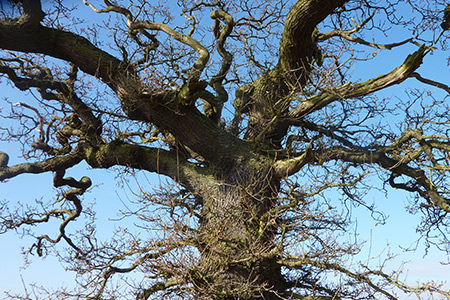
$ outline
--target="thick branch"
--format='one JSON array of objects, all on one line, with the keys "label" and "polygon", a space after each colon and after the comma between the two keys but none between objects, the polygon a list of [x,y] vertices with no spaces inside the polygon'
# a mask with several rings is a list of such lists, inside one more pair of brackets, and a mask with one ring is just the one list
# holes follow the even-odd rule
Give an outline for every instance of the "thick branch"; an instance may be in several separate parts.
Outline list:
[{"label": "thick branch", "polygon": [[313,41],[312,34],[318,24],[321,22],[338,7],[342,6],[347,1],[341,0],[329,0],[325,1],[309,0],[299,0],[294,5],[290,11],[285,22],[285,26],[280,44],[280,55],[279,64],[284,71],[289,71],[296,75],[295,81],[301,84],[305,82],[307,74],[310,68],[311,58],[315,54],[316,41]]},{"label": "thick branch", "polygon": [[0,22],[0,48],[5,49],[30,53],[40,53],[71,62],[77,66],[83,71],[89,74],[97,77],[107,83],[115,90],[117,83],[115,79],[120,72],[121,66],[121,61],[96,47],[85,38],[69,32],[49,28],[36,24],[32,27],[24,28],[18,25],[14,20],[8,19],[2,19]]},{"label": "thick branch", "polygon": [[[347,2],[342,0],[329,0],[325,1],[309,0],[299,0],[292,7],[286,19],[280,45],[280,54],[278,63],[274,69],[252,82],[251,87],[252,94],[246,99],[237,99],[240,107],[248,109],[250,114],[249,124],[246,138],[253,138],[258,137],[263,144],[279,147],[288,129],[287,124],[279,117],[285,114],[292,96],[301,92],[308,79],[314,57],[317,52],[316,40],[312,37],[317,24],[321,22],[338,7]],[[245,94],[245,91],[241,90],[237,94]],[[272,121],[275,116],[276,120]]]},{"label": "thick branch", "polygon": [[211,171],[207,168],[199,168],[196,165],[186,161],[175,153],[162,149],[152,148],[136,145],[127,144],[117,141],[95,148],[86,149],[86,160],[91,167],[98,168],[108,168],[116,165],[129,167],[165,175],[186,186],[197,188],[201,186],[206,189],[206,184],[208,180],[208,172]]},{"label": "thick branch", "polygon": [[[39,24],[43,19],[45,15],[41,7],[41,1],[39,0],[22,0],[17,2],[23,3],[22,4],[23,8],[23,13],[19,19],[18,22],[23,26],[33,26]],[[18,0],[12,0],[15,2]]]},{"label": "thick branch", "polygon": [[82,157],[79,152],[74,150],[73,152],[65,156],[57,157],[50,158],[41,162],[27,163],[20,164],[8,167],[7,165],[3,166],[7,156],[5,152],[0,152],[0,181],[12,178],[24,173],[36,174],[65,169],[69,168],[77,164],[82,161]]},{"label": "thick branch", "polygon": [[288,159],[286,160],[278,161],[274,164],[274,168],[275,172],[278,177],[283,178],[294,174],[300,170],[304,165],[313,160],[313,155],[312,148],[308,147],[305,151],[304,153],[297,157]]},{"label": "thick branch", "polygon": [[[141,83],[121,65],[121,61],[96,47],[86,39],[70,32],[48,28],[37,25],[27,30],[17,26],[13,21],[5,19],[0,21],[0,48],[18,51],[45,54],[71,62],[81,70],[102,80],[110,86],[118,95],[124,111],[131,119],[155,123],[161,130],[167,130],[177,137],[179,141],[203,157],[214,162],[221,161],[224,157],[238,154],[240,147],[244,144],[230,134],[220,128],[213,122],[197,111],[196,107],[178,107],[174,97],[183,97],[183,89],[178,95],[174,92],[145,90]],[[140,29],[161,30],[197,50],[201,56],[194,65],[190,82],[197,81],[209,58],[209,54],[207,50],[191,37],[180,34],[163,24],[147,22],[139,22],[133,29]],[[200,91],[204,89],[193,88],[192,90]],[[187,88],[191,92],[191,87],[188,83]]]},{"label": "thick branch", "polygon": [[399,84],[405,80],[421,65],[423,57],[428,53],[427,49],[423,46],[415,52],[407,57],[403,64],[386,74],[381,75],[377,77],[358,84],[351,84],[349,83],[321,93],[307,99],[294,109],[287,114],[291,123],[294,124],[296,120],[300,119],[320,109],[337,100],[353,98],[367,95],[395,84]]}]

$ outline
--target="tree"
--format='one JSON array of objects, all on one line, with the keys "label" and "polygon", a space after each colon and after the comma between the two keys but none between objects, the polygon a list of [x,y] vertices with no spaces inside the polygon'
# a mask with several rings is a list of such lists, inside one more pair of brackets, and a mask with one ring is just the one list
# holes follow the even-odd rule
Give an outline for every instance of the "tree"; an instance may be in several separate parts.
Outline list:
[{"label": "tree", "polygon": [[[394,287],[408,293],[430,292],[450,296],[432,285],[409,287],[381,268],[346,263],[359,251],[359,241],[347,242],[340,237],[350,229],[351,214],[346,215],[321,196],[330,189],[340,190],[345,199],[374,211],[363,199],[369,176],[378,175],[385,185],[410,192],[415,198],[410,211],[424,214],[418,229],[427,241],[449,250],[446,236],[450,201],[448,188],[450,118],[446,98],[433,98],[431,92],[412,88],[397,99],[378,96],[380,92],[393,85],[421,83],[450,93],[450,87],[417,73],[425,57],[446,47],[448,16],[445,1],[312,0],[227,1],[171,1],[155,4],[151,1],[83,1],[100,16],[96,25],[83,22],[76,7],[64,1],[15,0],[1,3],[0,40],[0,77],[21,91],[37,92],[35,101],[14,103],[3,117],[15,122],[15,128],[2,128],[2,139],[22,143],[27,162],[10,166],[8,153],[0,152],[0,181],[6,181],[25,173],[54,173],[53,184],[58,192],[57,199],[39,209],[11,208],[2,203],[1,232],[60,219],[57,236],[40,235],[30,249],[43,256],[54,248],[80,276],[79,289],[71,294],[66,291],[59,295],[101,299],[105,297],[225,299],[395,299]],[[88,197],[82,196],[92,185],[91,179],[66,177],[72,167],[84,162],[93,168],[114,168],[118,172],[151,172],[169,177],[175,184],[151,194],[144,186],[139,192],[138,209],[125,213],[141,221],[140,230],[153,233],[143,240],[126,229],[106,243],[96,239],[93,219],[76,233],[66,227],[83,216],[92,217]],[[366,80],[355,80],[352,71],[368,60],[383,61],[377,54],[401,47],[411,52],[390,71]],[[117,277],[130,275],[128,295],[121,294],[110,285]],[[376,40],[397,31],[410,36],[385,44]],[[69,250],[55,248],[63,242]],[[401,15],[403,9],[412,15]]]}]

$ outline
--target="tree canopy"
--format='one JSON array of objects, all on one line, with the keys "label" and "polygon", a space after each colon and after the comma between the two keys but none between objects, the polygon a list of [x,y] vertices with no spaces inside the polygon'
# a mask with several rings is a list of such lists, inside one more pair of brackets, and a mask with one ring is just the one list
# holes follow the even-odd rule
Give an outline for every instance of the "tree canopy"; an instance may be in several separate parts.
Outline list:
[{"label": "tree canopy", "polygon": [[[397,299],[396,292],[429,296],[436,293],[450,299],[450,293],[433,284],[410,286],[401,281],[398,273],[386,272],[383,267],[349,262],[360,251],[361,242],[351,237],[353,214],[346,204],[364,207],[371,212],[377,211],[363,196],[371,189],[370,178],[379,177],[380,189],[392,188],[409,192],[412,198],[408,211],[423,217],[417,228],[426,244],[450,252],[448,231],[450,206],[449,176],[450,166],[450,111],[446,100],[450,89],[444,79],[424,76],[420,69],[433,53],[443,60],[434,68],[445,69],[450,15],[446,1],[343,0],[189,1],[104,1],[15,0],[0,2],[0,81],[31,96],[24,101],[1,100],[0,140],[21,144],[24,163],[9,164],[10,153],[0,152],[0,187],[22,174],[52,173],[56,196],[32,208],[29,198],[15,207],[6,200],[0,203],[0,233],[58,220],[57,233],[38,235],[29,252],[44,256],[55,252],[78,277],[75,291],[60,290],[47,297],[99,299]],[[132,220],[107,240],[98,237],[92,201],[86,193],[95,183],[87,176],[71,178],[71,168],[84,163],[95,169],[109,169],[119,174],[140,172],[165,176],[171,180],[166,188],[156,189],[141,183],[135,195],[137,199],[121,217]],[[386,92],[393,86],[401,86],[405,93],[393,96]],[[95,12],[97,17],[84,19],[83,8]],[[81,230],[71,230],[69,224],[85,223]],[[403,58],[388,58],[394,51],[401,51]],[[330,190],[337,191],[331,200],[327,195]],[[380,73],[379,65],[389,67]]]}]

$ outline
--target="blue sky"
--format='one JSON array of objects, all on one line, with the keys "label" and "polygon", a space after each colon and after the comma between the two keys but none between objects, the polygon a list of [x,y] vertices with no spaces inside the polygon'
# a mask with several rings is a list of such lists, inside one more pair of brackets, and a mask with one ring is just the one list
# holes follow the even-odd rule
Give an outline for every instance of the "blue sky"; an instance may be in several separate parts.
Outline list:
[{"label": "blue sky", "polygon": [[[390,190],[386,198],[383,193],[373,191],[366,196],[367,202],[375,202],[378,208],[389,216],[386,225],[380,225],[370,218],[370,214],[362,209],[355,208],[355,215],[360,235],[368,240],[366,249],[360,256],[367,258],[369,247],[371,251],[371,256],[386,253],[388,244],[392,252],[401,254],[399,258],[392,261],[390,265],[392,269],[398,268],[402,261],[411,261],[405,269],[408,283],[413,284],[418,280],[423,281],[433,280],[437,281],[446,280],[450,271],[450,266],[444,266],[439,263],[446,260],[446,255],[432,249],[425,258],[423,245],[414,253],[402,253],[399,246],[407,247],[418,237],[415,232],[415,228],[419,221],[419,216],[413,216],[406,213],[404,208],[409,197],[407,193]],[[24,293],[24,284],[30,292],[31,283],[42,284],[50,289],[73,284],[74,275],[65,271],[63,265],[53,256],[42,258],[36,256],[28,256],[31,264],[23,269],[23,257],[20,253],[22,247],[28,248],[34,241],[31,237],[20,238],[18,234],[11,232],[0,236],[0,271],[0,300],[2,296],[1,292],[9,290],[13,293]],[[129,191],[117,184],[116,173],[99,170],[93,170],[83,164],[73,169],[69,175],[78,178],[85,175],[89,176],[97,187],[93,188],[84,196],[87,201],[94,201],[98,212],[97,221],[99,228],[107,236],[120,222],[109,221],[117,216],[118,211],[124,208],[120,200],[131,196]],[[53,200],[55,193],[52,183],[52,173],[41,175],[23,175],[0,184],[0,200],[6,199],[12,203],[19,202],[31,203],[36,199]],[[400,63],[415,47],[408,45],[391,52],[387,52],[377,59],[374,64],[362,64],[355,75],[364,79],[387,72]],[[438,50],[432,55],[428,55],[419,71],[423,76],[449,84],[448,67],[444,62],[449,53]],[[10,154],[10,165],[23,162],[20,156],[20,149],[11,143],[0,142],[0,150]],[[3,83],[0,85],[1,97],[8,97],[13,102],[30,100],[33,96],[17,93]],[[404,86],[395,86],[383,92],[389,96],[402,96]],[[413,79],[408,79],[405,85],[424,86]],[[150,179],[155,186],[159,185],[159,180],[165,180],[153,175]],[[52,227],[44,225],[35,228],[38,234]],[[385,37],[387,42],[396,40],[396,36]],[[9,121],[0,120],[0,125],[7,126]],[[436,95],[445,96],[440,91]],[[132,179],[129,184],[134,184]]]}]

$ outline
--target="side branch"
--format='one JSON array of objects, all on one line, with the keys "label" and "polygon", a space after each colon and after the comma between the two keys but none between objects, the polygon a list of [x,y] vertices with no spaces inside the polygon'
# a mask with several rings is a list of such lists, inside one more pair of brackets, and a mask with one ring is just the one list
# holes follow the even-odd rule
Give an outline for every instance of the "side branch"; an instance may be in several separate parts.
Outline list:
[{"label": "side branch", "polygon": [[[444,197],[439,193],[438,188],[426,175],[424,170],[417,168],[410,167],[405,163],[400,160],[389,158],[385,152],[387,149],[382,149],[371,151],[353,151],[342,148],[335,147],[330,149],[324,149],[323,153],[327,160],[340,160],[353,163],[364,164],[375,164],[392,173],[389,180],[389,183],[392,187],[406,190],[410,192],[416,192],[422,197],[428,201],[430,206],[431,205],[439,207],[445,211],[450,212],[450,199]],[[394,179],[400,176],[406,176],[412,180],[408,183],[395,183]]]},{"label": "side branch", "polygon": [[[20,72],[31,78],[18,76],[16,70],[9,66],[2,64],[0,59],[0,73],[6,74],[17,88],[23,91],[33,88],[37,88],[38,91],[43,99],[50,100],[56,100],[68,103],[85,124],[88,129],[93,129],[98,135],[102,130],[102,124],[100,118],[95,116],[90,107],[79,98],[71,85],[72,82],[61,82],[54,79],[49,69],[43,67],[37,66],[31,70],[27,70],[23,67],[19,68]],[[72,66],[70,75],[76,76],[77,68]],[[54,90],[56,93],[50,92]],[[36,71],[39,73],[36,75]]]},{"label": "side branch", "polygon": [[[218,73],[211,79],[210,84],[214,89],[216,91],[218,103],[215,107],[208,105],[204,108],[205,114],[210,116],[217,124],[219,120],[222,112],[223,104],[228,101],[228,94],[223,85],[223,82],[231,66],[233,59],[233,55],[225,49],[225,44],[226,40],[231,34],[235,24],[232,16],[220,8],[219,10],[211,12],[211,18],[215,20],[213,32],[217,41],[217,49],[223,60],[222,65]],[[224,20],[225,24],[221,30],[220,20]]]},{"label": "side branch", "polygon": [[446,92],[450,94],[450,87],[440,82],[439,82],[429,79],[422,77],[419,73],[415,72],[414,71],[411,75],[411,77],[413,77],[417,79],[419,81],[426,84],[445,90]]},{"label": "side branch", "polygon": [[[410,286],[400,280],[395,276],[390,275],[384,272],[382,268],[373,270],[365,265],[361,265],[362,271],[354,271],[345,267],[338,263],[330,261],[323,261],[303,256],[286,256],[278,261],[279,264],[291,269],[302,268],[306,265],[325,271],[334,271],[359,282],[367,285],[374,290],[384,295],[390,299],[399,299],[396,297],[383,287],[383,281],[393,285],[407,293],[419,293],[425,291],[442,295],[447,299],[450,294],[448,291],[444,290],[428,285],[429,284],[414,286]],[[337,295],[330,295],[335,299],[340,299],[335,296]],[[316,298],[319,299],[332,299],[327,297],[325,298]],[[310,299],[309,297],[304,299]]]},{"label": "side branch", "polygon": [[73,152],[65,156],[49,158],[49,159],[43,161],[31,163],[25,163],[12,166],[8,167],[7,165],[8,157],[6,153],[0,151],[0,181],[12,178],[24,173],[36,174],[60,170],[64,170],[73,166],[81,162],[83,158],[78,151],[73,151]]},{"label": "side branch", "polygon": [[151,287],[146,289],[139,294],[137,295],[136,299],[139,300],[144,300],[148,299],[151,295],[159,291],[162,291],[167,289],[173,286],[179,285],[180,283],[179,281],[173,280],[174,281],[160,282],[156,283]]},{"label": "side branch", "polygon": [[41,1],[39,0],[26,0],[18,1],[11,1],[13,2],[21,2],[23,7],[23,13],[21,17],[19,18],[18,22],[23,26],[33,26],[39,24],[43,19],[45,15],[43,11],[42,12]]},{"label": "side branch", "polygon": [[403,64],[386,74],[381,75],[377,77],[358,84],[352,84],[348,83],[330,90],[325,91],[318,94],[307,99],[298,106],[289,112],[288,116],[290,124],[295,124],[296,121],[324,107],[337,100],[353,98],[368,95],[382,89],[402,82],[408,78],[422,63],[423,58],[429,51],[424,45],[415,52],[407,57]]},{"label": "side branch", "polygon": [[[367,46],[377,49],[386,49],[390,50],[397,47],[410,43],[420,46],[420,44],[414,41],[413,38],[409,38],[402,41],[386,44],[381,44],[377,43],[369,42],[359,37],[355,37],[351,35],[359,30],[363,25],[357,25],[355,29],[349,30],[334,30],[330,32],[320,34],[318,37],[318,41],[324,41],[334,37],[340,37],[348,41]],[[370,18],[365,21],[369,21],[372,17]]]},{"label": "side branch", "polygon": [[[207,84],[206,82],[199,80],[209,60],[210,55],[208,49],[199,43],[198,41],[191,37],[178,32],[165,24],[147,21],[141,21],[139,22],[135,22],[130,25],[130,31],[150,30],[161,31],[178,41],[194,49],[199,55],[198,59],[194,63],[188,76],[187,84],[184,84],[179,94],[179,97],[183,104],[192,104],[201,94],[205,94],[204,90]],[[208,94],[205,98],[215,98]]]}]

